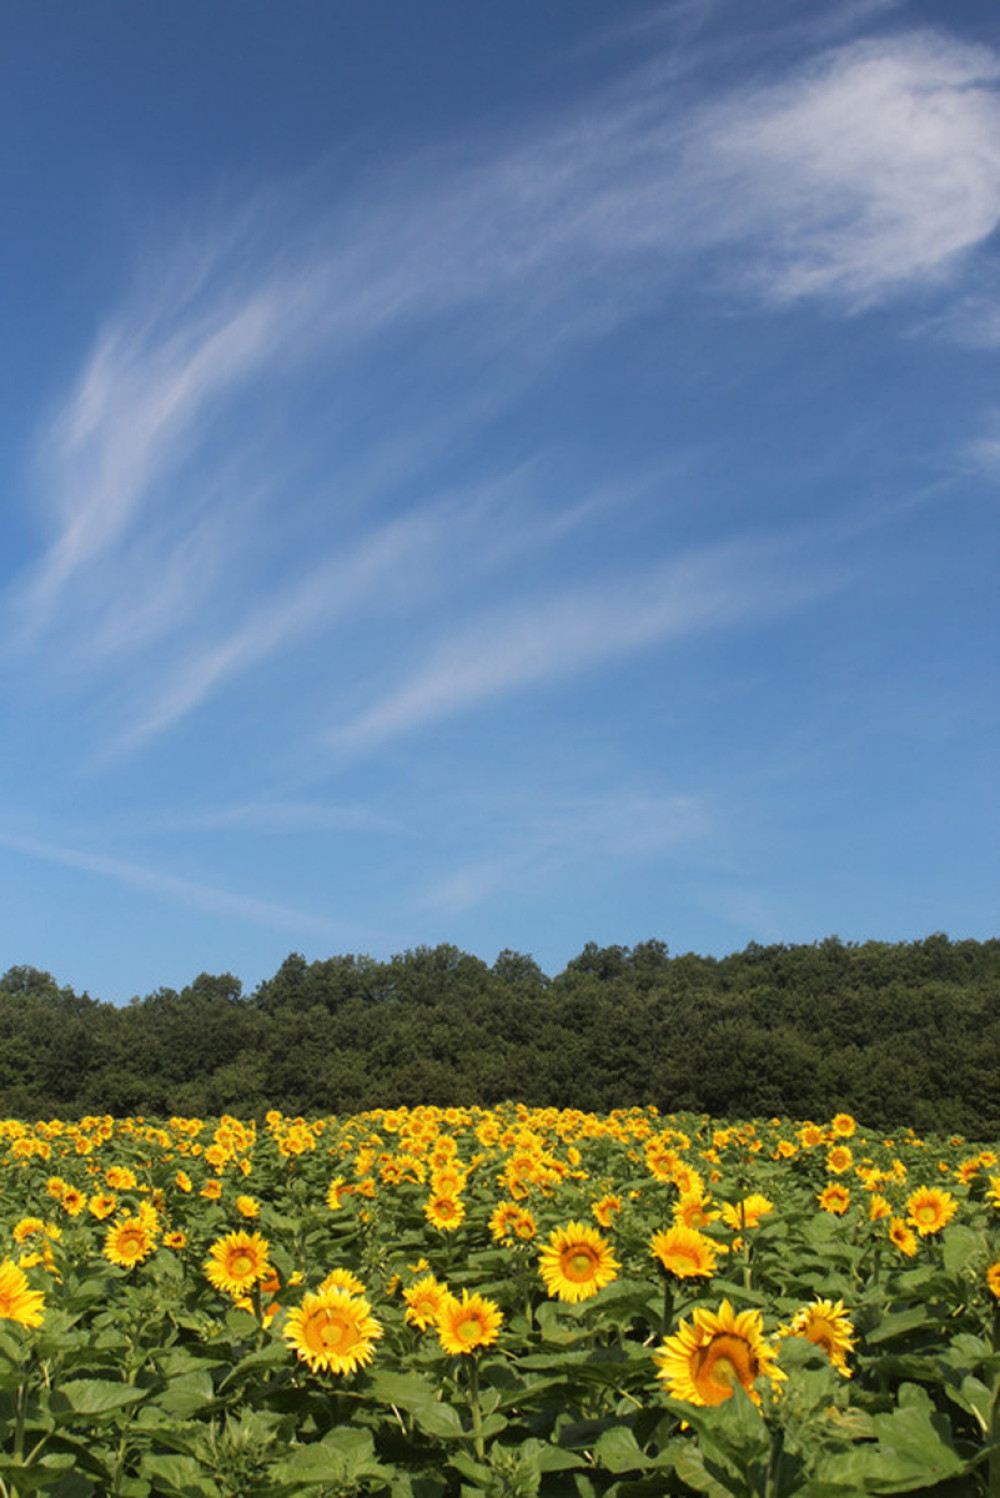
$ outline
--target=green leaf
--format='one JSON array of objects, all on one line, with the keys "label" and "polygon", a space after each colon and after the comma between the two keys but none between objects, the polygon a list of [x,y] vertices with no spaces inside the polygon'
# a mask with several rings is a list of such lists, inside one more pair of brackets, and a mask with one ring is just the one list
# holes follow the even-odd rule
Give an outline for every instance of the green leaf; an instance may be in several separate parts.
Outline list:
[{"label": "green leaf", "polygon": [[183,1416],[205,1412],[215,1404],[215,1392],[211,1375],[206,1371],[195,1370],[169,1380],[157,1398],[157,1404],[168,1413]]},{"label": "green leaf", "polygon": [[594,1449],[594,1456],[609,1471],[616,1474],[646,1469],[653,1465],[652,1460],[640,1448],[632,1431],[627,1426],[617,1426],[604,1432],[598,1440]]},{"label": "green leaf", "polygon": [[877,1327],[868,1332],[865,1339],[869,1345],[878,1345],[930,1325],[936,1320],[925,1305],[915,1305],[903,1311],[891,1313],[883,1318]]},{"label": "green leaf", "polygon": [[460,1417],[455,1409],[438,1398],[435,1386],[416,1374],[396,1374],[380,1371],[372,1377],[370,1389],[376,1400],[405,1409],[425,1434],[440,1438],[453,1438],[462,1436],[465,1432]]},{"label": "green leaf", "polygon": [[220,1498],[220,1490],[197,1461],[188,1456],[174,1455],[147,1454],[142,1458],[141,1467],[142,1474],[150,1479],[158,1493],[166,1494],[171,1498]]},{"label": "green leaf", "polygon": [[135,1403],[145,1397],[145,1391],[123,1383],[105,1380],[86,1379],[67,1382],[52,1392],[51,1406],[54,1413],[68,1410],[77,1415],[94,1416],[111,1413]]}]

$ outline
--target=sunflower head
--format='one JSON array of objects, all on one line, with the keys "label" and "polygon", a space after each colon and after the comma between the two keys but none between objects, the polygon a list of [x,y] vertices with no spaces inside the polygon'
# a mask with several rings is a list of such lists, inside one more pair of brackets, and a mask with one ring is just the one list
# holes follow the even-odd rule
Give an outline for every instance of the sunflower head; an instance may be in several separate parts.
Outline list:
[{"label": "sunflower head", "polygon": [[917,1241],[916,1236],[901,1217],[893,1217],[890,1222],[888,1233],[890,1240],[899,1251],[909,1258],[917,1254]]},{"label": "sunflower head", "polygon": [[214,1287],[234,1296],[243,1295],[267,1273],[269,1242],[259,1233],[250,1234],[243,1230],[230,1233],[212,1244],[204,1267],[207,1277]]},{"label": "sunflower head", "polygon": [[371,1309],[367,1300],[339,1287],[316,1293],[305,1293],[300,1307],[289,1312],[282,1333],[299,1358],[314,1372],[328,1371],[337,1374],[350,1374],[372,1360],[375,1342],[382,1336],[382,1327],[371,1315]]},{"label": "sunflower head", "polygon": [[425,1204],[424,1213],[430,1223],[441,1231],[452,1232],[458,1229],[465,1217],[465,1205],[459,1196],[448,1192],[431,1196]]},{"label": "sunflower head", "polygon": [[461,1299],[449,1293],[443,1297],[436,1319],[437,1332],[443,1351],[453,1355],[465,1355],[474,1352],[478,1347],[490,1345],[496,1341],[502,1324],[502,1315],[496,1303],[480,1295],[463,1290]]},{"label": "sunflower head", "polygon": [[911,1193],[906,1203],[907,1222],[921,1236],[934,1235],[941,1231],[954,1216],[957,1210],[957,1201],[950,1193],[933,1187],[921,1187]]},{"label": "sunflower head", "polygon": [[779,1330],[778,1336],[796,1336],[806,1339],[823,1350],[833,1365],[847,1378],[852,1375],[846,1364],[846,1355],[854,1349],[854,1328],[842,1301],[833,1302],[820,1299],[799,1310],[788,1325]]},{"label": "sunflower head", "polygon": [[756,1380],[765,1375],[775,1387],[786,1375],[777,1367],[775,1349],[764,1339],[761,1313],[755,1309],[736,1313],[728,1300],[723,1300],[717,1313],[702,1307],[695,1307],[690,1322],[681,1322],[677,1332],[666,1340],[654,1358],[658,1372],[672,1397],[697,1405],[714,1406],[730,1398],[737,1383],[760,1405],[760,1396],[755,1386]]},{"label": "sunflower head", "polygon": [[154,1235],[146,1224],[138,1217],[124,1217],[111,1227],[106,1235],[103,1256],[113,1264],[128,1269],[144,1261],[154,1251],[155,1245]]},{"label": "sunflower head", "polygon": [[30,1289],[24,1270],[6,1258],[0,1265],[0,1318],[14,1321],[26,1327],[32,1328],[42,1325],[45,1300],[44,1292]]},{"label": "sunflower head", "polygon": [[676,1224],[672,1228],[655,1233],[650,1245],[651,1252],[666,1271],[680,1278],[710,1277],[714,1270],[719,1247],[707,1236],[682,1224]]},{"label": "sunflower head", "polygon": [[403,1291],[403,1297],[407,1305],[404,1320],[422,1330],[434,1326],[441,1307],[448,1294],[447,1286],[437,1281],[433,1274],[426,1274]]},{"label": "sunflower head", "polygon": [[539,1270],[549,1295],[570,1303],[575,1303],[591,1297],[616,1279],[619,1266],[608,1243],[597,1230],[579,1221],[575,1221],[553,1231],[539,1258]]},{"label": "sunflower head", "polygon": [[837,1215],[844,1215],[850,1205],[850,1193],[848,1188],[838,1183],[831,1183],[820,1193],[817,1199],[821,1208],[825,1211]]}]

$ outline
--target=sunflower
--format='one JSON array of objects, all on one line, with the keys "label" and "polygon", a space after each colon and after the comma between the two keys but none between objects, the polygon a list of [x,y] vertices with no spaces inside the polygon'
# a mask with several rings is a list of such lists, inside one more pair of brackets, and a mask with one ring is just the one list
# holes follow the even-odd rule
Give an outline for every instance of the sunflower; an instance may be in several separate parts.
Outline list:
[{"label": "sunflower", "polygon": [[956,1213],[958,1203],[950,1193],[931,1187],[921,1187],[911,1193],[906,1203],[907,1221],[921,1237],[939,1233]]},{"label": "sunflower", "polygon": [[454,1231],[459,1227],[465,1216],[465,1207],[460,1198],[449,1193],[443,1193],[429,1198],[424,1207],[424,1213],[429,1222],[440,1230],[448,1232]]},{"label": "sunflower", "polygon": [[87,1206],[87,1195],[76,1187],[72,1186],[67,1186],[60,1199],[60,1204],[67,1214],[73,1217],[79,1216]]},{"label": "sunflower", "polygon": [[403,1291],[403,1297],[407,1304],[404,1320],[422,1330],[436,1324],[438,1314],[444,1301],[448,1294],[447,1286],[437,1281],[433,1274],[427,1274]]},{"label": "sunflower", "polygon": [[678,1224],[668,1230],[656,1232],[651,1241],[651,1252],[668,1272],[680,1278],[709,1277],[714,1271],[718,1247],[706,1236],[698,1231]]},{"label": "sunflower", "polygon": [[700,1231],[719,1218],[720,1212],[710,1209],[709,1199],[701,1195],[683,1195],[673,1208],[673,1215],[675,1223],[690,1229]]},{"label": "sunflower", "polygon": [[61,1237],[61,1230],[54,1224],[45,1222],[41,1219],[36,1217],[26,1217],[19,1220],[11,1231],[15,1242],[22,1246],[30,1238],[36,1235],[43,1236],[57,1240]]},{"label": "sunflower", "polygon": [[494,1210],[491,1216],[489,1225],[492,1237],[499,1242],[503,1242],[514,1233],[521,1209],[518,1203],[511,1201],[501,1201]]},{"label": "sunflower", "polygon": [[26,1327],[36,1327],[42,1324],[44,1305],[44,1292],[30,1289],[27,1278],[22,1269],[6,1258],[0,1265],[0,1318],[17,1322]]},{"label": "sunflower", "polygon": [[257,1282],[263,1278],[267,1270],[268,1241],[258,1233],[251,1234],[244,1231],[235,1231],[218,1240],[210,1246],[209,1257],[203,1264],[207,1277],[215,1288],[235,1296],[244,1294]]},{"label": "sunflower", "polygon": [[372,1316],[368,1301],[343,1289],[335,1288],[317,1293],[305,1293],[300,1307],[290,1310],[282,1333],[300,1359],[314,1372],[327,1371],[337,1374],[349,1374],[371,1361],[374,1354],[374,1344],[382,1335],[382,1327]]},{"label": "sunflower", "polygon": [[849,1170],[853,1163],[853,1153],[847,1145],[834,1145],[828,1152],[827,1159],[827,1170],[834,1174],[842,1174]]},{"label": "sunflower", "polygon": [[820,1299],[799,1310],[788,1325],[779,1330],[778,1336],[795,1336],[805,1338],[823,1350],[833,1365],[846,1377],[851,1377],[851,1372],[846,1365],[846,1355],[854,1349],[854,1328],[842,1301],[833,1302]]},{"label": "sunflower", "polygon": [[319,1286],[320,1294],[332,1289],[340,1289],[352,1294],[363,1296],[367,1293],[363,1282],[349,1270],[342,1268],[335,1268],[325,1278]]},{"label": "sunflower", "polygon": [[1000,1260],[989,1267],[986,1273],[987,1285],[994,1297],[1000,1299]]},{"label": "sunflower", "polygon": [[254,1219],[260,1215],[261,1205],[257,1199],[248,1195],[241,1195],[236,1198],[235,1206],[241,1216],[248,1219]]},{"label": "sunflower", "polygon": [[124,1217],[111,1227],[106,1235],[103,1256],[113,1264],[129,1269],[142,1262],[153,1253],[155,1246],[154,1236],[148,1227],[137,1217]]},{"label": "sunflower", "polygon": [[890,1240],[902,1254],[908,1257],[914,1257],[917,1252],[917,1238],[901,1217],[895,1217],[891,1219],[888,1233]]},{"label": "sunflower", "polygon": [[165,1234],[163,1240],[164,1246],[173,1250],[178,1251],[186,1247],[188,1239],[185,1233],[180,1230],[172,1230]]},{"label": "sunflower", "polygon": [[579,1221],[573,1221],[565,1228],[555,1228],[540,1256],[539,1269],[549,1295],[571,1303],[576,1303],[594,1295],[616,1278],[619,1266],[608,1243],[596,1230]]},{"label": "sunflower", "polygon": [[326,1198],[328,1208],[332,1211],[340,1210],[344,1196],[353,1193],[353,1188],[346,1183],[343,1175],[338,1175],[331,1182],[328,1188]]},{"label": "sunflower", "polygon": [[772,1212],[774,1208],[773,1203],[760,1193],[753,1193],[737,1204],[724,1203],[721,1209],[724,1222],[734,1231],[740,1232],[745,1228],[755,1228],[759,1223],[761,1217]]},{"label": "sunflower", "polygon": [[611,1227],[615,1216],[622,1210],[622,1199],[619,1194],[607,1193],[591,1204],[591,1213],[600,1226],[606,1229]]},{"label": "sunflower", "polygon": [[502,1324],[502,1315],[498,1306],[492,1301],[478,1294],[469,1295],[468,1290],[463,1290],[461,1300],[449,1293],[444,1297],[435,1321],[441,1348],[448,1354],[462,1355],[471,1353],[481,1346],[488,1346],[496,1341]]},{"label": "sunflower", "polygon": [[873,1193],[869,1202],[869,1218],[873,1221],[882,1219],[891,1216],[892,1210],[889,1200],[883,1195],[879,1193]]},{"label": "sunflower", "polygon": [[831,1132],[839,1138],[850,1138],[856,1133],[856,1122],[852,1116],[846,1113],[838,1113],[831,1122]]},{"label": "sunflower", "polygon": [[87,1204],[89,1212],[98,1220],[103,1220],[114,1212],[117,1206],[117,1198],[113,1193],[102,1192],[92,1195],[89,1199]]},{"label": "sunflower", "polygon": [[723,1300],[717,1314],[703,1307],[694,1308],[690,1322],[681,1322],[677,1332],[666,1340],[654,1358],[660,1378],[667,1384],[667,1391],[673,1397],[696,1405],[714,1406],[730,1398],[737,1383],[760,1405],[760,1397],[753,1385],[760,1376],[767,1376],[775,1385],[786,1377],[776,1365],[774,1348],[763,1339],[762,1316],[760,1310],[747,1310],[737,1314],[728,1300]]},{"label": "sunflower", "polygon": [[838,1215],[843,1215],[847,1210],[850,1204],[850,1193],[847,1187],[831,1182],[819,1195],[817,1199],[821,1208],[825,1211]]},{"label": "sunflower", "polygon": [[534,1216],[530,1210],[525,1209],[519,1212],[514,1224],[514,1234],[523,1241],[528,1241],[534,1238],[537,1232],[537,1226]]}]

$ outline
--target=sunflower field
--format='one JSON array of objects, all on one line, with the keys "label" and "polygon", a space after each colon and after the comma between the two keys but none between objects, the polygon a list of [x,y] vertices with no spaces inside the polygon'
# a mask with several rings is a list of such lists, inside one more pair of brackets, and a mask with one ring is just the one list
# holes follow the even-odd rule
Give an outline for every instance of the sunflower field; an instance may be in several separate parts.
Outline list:
[{"label": "sunflower field", "polygon": [[722,1124],[700,1116],[633,1109],[605,1115],[507,1104],[493,1109],[416,1107],[310,1120],[269,1112],[265,1121],[117,1118],[0,1122],[0,1496],[226,1498],[371,1495],[398,1498],[632,1498],[700,1494],[715,1498],[840,1498],[869,1494],[1000,1495],[1000,1155],[988,1145],[863,1130],[847,1113],[821,1123],[769,1119]]}]

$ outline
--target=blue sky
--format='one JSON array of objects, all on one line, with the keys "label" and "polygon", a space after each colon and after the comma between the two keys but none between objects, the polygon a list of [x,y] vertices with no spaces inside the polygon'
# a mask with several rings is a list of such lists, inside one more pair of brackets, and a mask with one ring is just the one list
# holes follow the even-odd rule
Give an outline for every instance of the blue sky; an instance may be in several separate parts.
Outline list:
[{"label": "blue sky", "polygon": [[2,362],[0,968],[25,962],[111,1001],[229,970],[251,988],[296,950],[311,958],[451,942],[490,961],[511,946],[555,973],[589,940],[722,954],[755,942],[982,937],[997,934],[997,487],[1000,471],[1000,12],[981,4],[688,0],[670,4],[368,0],[366,5],[100,1],[55,9],[13,0],[0,19]]}]

